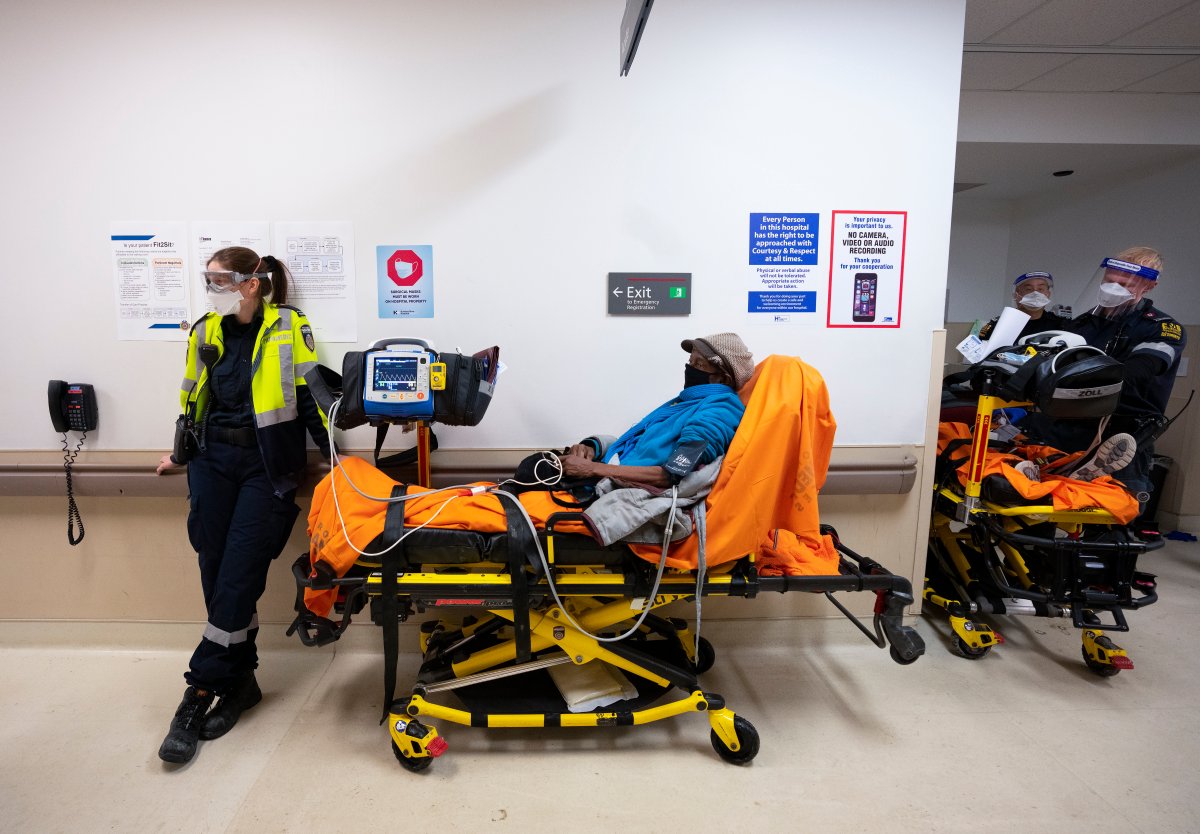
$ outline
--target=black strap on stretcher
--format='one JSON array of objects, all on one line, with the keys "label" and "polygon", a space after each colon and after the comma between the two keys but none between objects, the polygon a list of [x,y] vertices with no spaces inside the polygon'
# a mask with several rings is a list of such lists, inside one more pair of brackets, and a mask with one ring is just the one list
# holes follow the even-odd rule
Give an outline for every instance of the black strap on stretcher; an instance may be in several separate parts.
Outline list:
[{"label": "black strap on stretcher", "polygon": [[[383,422],[376,425],[376,441],[374,451],[374,461],[377,468],[384,470],[395,467],[410,466],[418,461],[418,447],[414,446],[384,457],[380,457],[383,444],[389,430],[389,423]],[[440,447],[436,436],[430,426],[428,431],[430,447],[429,451],[435,451]]]},{"label": "black strap on stretcher", "polygon": [[[382,555],[381,568],[380,623],[383,632],[383,643],[385,663],[384,676],[385,694],[380,722],[381,726],[388,718],[395,693],[397,672],[400,612],[397,599],[398,577],[408,565],[405,555],[405,543],[400,540],[404,533],[404,520],[407,501],[394,501],[388,505],[385,516],[384,541],[399,542]],[[407,494],[407,484],[395,484],[389,496],[394,499]]]},{"label": "black strap on stretcher", "polygon": [[[390,542],[400,542],[381,556],[380,624],[383,630],[384,668],[384,698],[380,725],[388,719],[396,689],[399,636],[400,609],[398,603],[398,579],[409,566],[402,537],[405,533],[404,519],[407,502],[395,501],[386,510],[383,540]],[[540,569],[540,561],[535,561],[536,543],[523,515],[511,503],[519,499],[505,492],[503,497],[497,496],[505,512],[506,520],[516,663],[525,663],[532,658],[529,612],[529,587],[526,560]],[[391,493],[391,499],[407,493],[407,484],[396,484]]]},{"label": "black strap on stretcher", "polygon": [[533,538],[533,533],[526,522],[523,515],[513,504],[519,501],[517,497],[502,491],[497,491],[496,495],[504,509],[506,520],[509,570],[512,593],[512,606],[516,663],[528,662],[532,657],[529,612],[529,590],[528,577],[525,567],[527,559],[540,569],[540,561],[534,562],[533,555],[536,551],[536,543]]}]

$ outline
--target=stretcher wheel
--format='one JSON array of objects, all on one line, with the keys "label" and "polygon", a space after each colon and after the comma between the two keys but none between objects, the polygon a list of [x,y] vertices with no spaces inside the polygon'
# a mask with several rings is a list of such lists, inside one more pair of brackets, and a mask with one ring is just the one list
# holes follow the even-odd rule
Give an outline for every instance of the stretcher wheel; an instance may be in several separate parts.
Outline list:
[{"label": "stretcher wheel", "polygon": [[711,643],[705,637],[700,637],[694,668],[696,674],[702,674],[710,670],[713,666],[715,662],[715,650]]},{"label": "stretcher wheel", "polygon": [[739,716],[734,716],[734,727],[740,747],[737,751],[730,750],[719,736],[715,730],[710,731],[710,741],[717,754],[725,761],[733,764],[742,765],[749,763],[759,752],[760,742],[758,731],[749,721]]},{"label": "stretcher wheel", "polygon": [[420,757],[409,757],[404,754],[399,746],[393,740],[391,744],[393,752],[396,758],[403,767],[411,772],[420,772],[429,768],[432,764],[434,760],[432,756]]},{"label": "stretcher wheel", "polygon": [[991,651],[992,646],[987,646],[975,648],[966,643],[963,639],[955,635],[951,649],[955,654],[966,659],[975,660],[981,659]]},{"label": "stretcher wheel", "polygon": [[1086,665],[1089,670],[1102,677],[1113,677],[1120,673],[1120,669],[1110,664],[1098,662],[1089,657],[1086,648],[1081,648],[1082,655]]}]

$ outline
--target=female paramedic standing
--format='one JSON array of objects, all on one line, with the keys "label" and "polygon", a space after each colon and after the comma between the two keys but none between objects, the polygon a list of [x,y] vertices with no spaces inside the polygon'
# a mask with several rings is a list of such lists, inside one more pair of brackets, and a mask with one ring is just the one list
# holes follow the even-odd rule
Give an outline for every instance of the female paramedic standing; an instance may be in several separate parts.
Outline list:
[{"label": "female paramedic standing", "polygon": [[[190,499],[188,536],[198,558],[208,622],[185,675],[188,686],[158,753],[165,762],[184,763],[194,757],[199,739],[216,739],[229,730],[243,712],[262,700],[256,677],[257,602],[265,588],[268,567],[285,545],[299,510],[293,498],[307,465],[305,427],[326,457],[330,446],[326,423],[302,377],[317,361],[311,327],[302,312],[286,304],[289,272],[279,260],[239,246],[214,252],[204,274],[209,298],[215,308],[191,327],[181,394],[185,413],[194,413],[199,447],[187,468]],[[161,458],[158,474],[184,464],[172,454]]]}]

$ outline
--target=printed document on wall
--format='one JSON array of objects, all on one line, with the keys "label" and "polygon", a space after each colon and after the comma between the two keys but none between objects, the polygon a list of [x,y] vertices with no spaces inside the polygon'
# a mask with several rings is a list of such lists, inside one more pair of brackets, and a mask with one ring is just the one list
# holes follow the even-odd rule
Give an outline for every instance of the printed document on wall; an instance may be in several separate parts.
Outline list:
[{"label": "printed document on wall", "polygon": [[289,303],[301,309],[309,319],[317,340],[324,342],[357,342],[356,283],[354,261],[353,227],[350,222],[277,222],[274,226],[274,256],[285,263],[292,275]]},{"label": "printed document on wall", "polygon": [[836,210],[832,212],[827,327],[871,327],[894,328],[901,326],[907,211],[860,211]]},{"label": "printed document on wall", "polygon": [[753,269],[747,294],[747,314],[752,323],[769,323],[783,325],[813,325],[821,323],[824,304],[824,282],[818,272],[820,217],[819,212],[754,212],[749,215],[749,249],[748,264]]},{"label": "printed document on wall", "polygon": [[212,312],[214,308],[208,298],[203,278],[208,263],[214,253],[227,247],[238,246],[250,249],[260,256],[273,255],[269,221],[249,222],[223,221],[196,221],[191,224],[191,241],[194,258],[189,283],[193,305],[198,317],[204,312]]},{"label": "printed document on wall", "polygon": [[193,310],[188,285],[186,224],[181,222],[112,222],[110,226],[110,242],[118,313],[118,340],[182,341],[186,339],[190,328]]}]

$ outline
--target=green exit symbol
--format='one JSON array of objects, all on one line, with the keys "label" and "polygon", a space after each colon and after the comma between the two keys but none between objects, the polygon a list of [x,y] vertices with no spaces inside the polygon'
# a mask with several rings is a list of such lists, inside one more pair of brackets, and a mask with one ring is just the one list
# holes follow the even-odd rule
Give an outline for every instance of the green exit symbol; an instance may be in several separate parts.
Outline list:
[{"label": "green exit symbol", "polygon": [[686,298],[687,294],[686,291],[686,287],[681,286],[677,287],[669,287],[669,298]]}]

